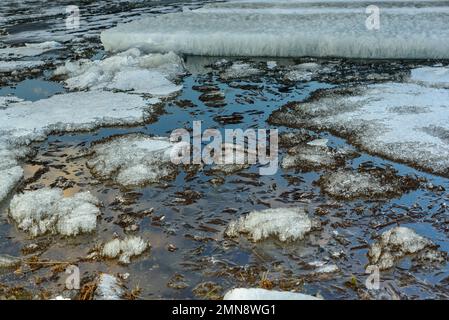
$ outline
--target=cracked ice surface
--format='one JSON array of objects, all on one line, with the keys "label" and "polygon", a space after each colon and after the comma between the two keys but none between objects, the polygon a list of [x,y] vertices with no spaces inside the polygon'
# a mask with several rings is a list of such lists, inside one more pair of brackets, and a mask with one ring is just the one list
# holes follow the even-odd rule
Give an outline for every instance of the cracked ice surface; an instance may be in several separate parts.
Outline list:
[{"label": "cracked ice surface", "polygon": [[426,170],[443,175],[449,175],[449,90],[418,85],[410,83],[385,83],[358,87],[342,90],[328,90],[308,102],[298,104],[283,110],[274,112],[270,118],[272,123],[296,127],[303,127],[321,130],[329,130],[347,138],[353,143],[372,153],[381,155],[390,159],[411,164]]},{"label": "cracked ice surface", "polygon": [[153,110],[149,104],[158,102],[157,98],[146,100],[139,96],[122,93],[115,93],[103,91],[93,91],[89,92],[78,92],[52,96],[51,98],[40,100],[33,102],[10,98],[0,100],[0,147],[0,202],[4,199],[14,187],[22,176],[23,172],[17,160],[27,155],[27,145],[34,141],[39,141],[43,139],[49,134],[55,132],[63,132],[94,129],[100,126],[111,125],[129,125],[144,122],[147,117],[152,115]]},{"label": "cracked ice surface", "polygon": [[447,16],[449,9],[445,2],[416,1],[384,2],[381,7],[381,24],[379,30],[369,30],[365,25],[368,15],[365,10],[369,3],[358,1],[330,1],[313,0],[309,1],[259,1],[210,4],[196,10],[146,17],[102,32],[101,39],[107,51],[122,51],[135,47],[150,52],[173,52],[197,55],[224,56],[276,56],[295,57],[299,56],[377,58],[449,58],[449,33]]}]

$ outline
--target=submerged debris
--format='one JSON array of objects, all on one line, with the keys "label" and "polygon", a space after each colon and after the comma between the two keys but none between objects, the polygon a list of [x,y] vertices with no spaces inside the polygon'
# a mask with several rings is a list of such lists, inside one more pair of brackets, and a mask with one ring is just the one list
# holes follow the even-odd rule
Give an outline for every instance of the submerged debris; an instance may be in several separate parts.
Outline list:
[{"label": "submerged debris", "polygon": [[295,292],[269,290],[258,288],[236,288],[227,292],[222,300],[322,300],[317,297],[301,293]]},{"label": "submerged debris", "polygon": [[412,229],[404,227],[395,227],[385,232],[381,235],[379,240],[372,245],[368,253],[371,263],[377,265],[382,270],[391,268],[398,261],[403,257],[409,254],[414,254],[424,250],[432,254],[426,255],[428,258],[440,256],[431,253],[435,251],[436,246],[430,240],[419,235]]},{"label": "submerged debris", "polygon": [[125,264],[129,264],[132,257],[141,255],[145,251],[150,247],[150,243],[137,236],[130,236],[123,239],[114,239],[104,244],[101,253],[102,256],[108,258],[118,258],[121,263]]},{"label": "submerged debris", "polygon": [[230,237],[236,237],[241,233],[248,234],[252,241],[258,241],[274,236],[283,242],[299,240],[303,239],[306,234],[318,226],[319,222],[312,220],[302,207],[295,208],[286,208],[268,209],[260,211],[254,211],[239,219],[231,222],[225,231],[225,234]]},{"label": "submerged debris", "polygon": [[22,194],[15,195],[10,204],[10,215],[18,224],[19,228],[30,233],[33,237],[50,232],[70,236],[74,236],[84,232],[90,232],[96,229],[97,217],[101,212],[98,208],[99,202],[96,197],[87,192],[78,193],[71,197],[64,197],[62,189],[53,189],[45,188],[40,190],[30,191],[26,191]]}]

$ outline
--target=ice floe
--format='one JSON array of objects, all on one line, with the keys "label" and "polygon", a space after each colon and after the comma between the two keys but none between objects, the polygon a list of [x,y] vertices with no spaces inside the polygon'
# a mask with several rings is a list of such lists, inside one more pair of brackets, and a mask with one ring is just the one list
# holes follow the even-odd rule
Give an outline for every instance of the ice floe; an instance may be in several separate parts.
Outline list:
[{"label": "ice floe", "polygon": [[97,282],[97,286],[95,290],[94,299],[97,300],[120,300],[124,293],[124,291],[119,279],[109,274],[103,273],[99,275]]},{"label": "ice floe", "polygon": [[384,83],[345,89],[333,89],[321,92],[308,102],[304,103],[292,104],[282,110],[274,112],[270,118],[270,123],[319,130],[327,130],[349,139],[353,143],[372,153],[380,155],[395,160],[415,165],[426,170],[445,175],[449,174],[449,141],[448,137],[449,129],[449,90],[438,88],[433,88],[411,83]]},{"label": "ice floe", "polygon": [[0,48],[0,59],[4,60],[7,59],[15,59],[25,57],[33,56],[37,56],[49,51],[60,49],[64,48],[60,43],[53,41],[47,41],[40,43],[28,43],[24,45],[26,46],[14,47]]},{"label": "ice floe", "polygon": [[130,236],[123,239],[114,239],[104,244],[101,253],[102,256],[108,258],[118,258],[120,263],[126,264],[130,263],[132,257],[141,255],[145,251],[150,247],[149,243],[141,238],[136,236]]},{"label": "ice floe", "polygon": [[448,6],[428,1],[411,1],[418,7],[404,7],[401,3],[389,2],[382,2],[379,28],[366,22],[375,21],[375,16],[366,13],[367,3],[360,1],[312,1],[258,1],[209,4],[198,10],[151,16],[101,32],[101,40],[107,51],[122,51],[135,47],[150,52],[174,52],[195,55],[230,56],[275,56],[296,57],[300,56],[376,58],[449,58],[449,32],[447,25]]},{"label": "ice floe", "polygon": [[283,159],[281,165],[284,169],[293,168],[300,168],[304,170],[331,168],[343,163],[344,163],[342,155],[326,145],[327,141],[326,139],[317,139],[304,144],[302,144],[291,147]]},{"label": "ice floe", "polygon": [[77,193],[71,197],[64,197],[62,190],[55,188],[51,189],[45,188],[40,190],[30,191],[26,191],[22,194],[15,195],[11,201],[9,211],[12,218],[18,223],[18,227],[34,236],[42,235],[48,232],[53,233],[58,233],[62,235],[73,236],[85,232],[90,232],[95,230],[97,217],[101,212],[98,208],[99,202],[95,197],[88,192]]},{"label": "ice floe", "polygon": [[169,180],[175,177],[177,173],[177,167],[171,161],[170,155],[173,150],[174,144],[170,142],[168,138],[160,137],[153,137],[132,134],[114,138],[98,144],[93,147],[93,156],[88,160],[87,165],[95,175],[103,179],[110,179],[123,186],[132,186],[160,182],[162,179]]},{"label": "ice floe", "polygon": [[247,215],[240,218],[230,223],[224,233],[230,237],[236,237],[240,234],[247,234],[252,241],[259,241],[273,236],[284,242],[289,241],[301,240],[308,232],[317,227],[319,222],[310,218],[303,208],[298,207],[294,208],[286,208],[268,209],[260,211],[253,211]]},{"label": "ice floe", "polygon": [[54,73],[56,76],[65,75],[69,76],[65,81],[69,89],[113,89],[143,94],[149,94],[159,96],[166,96],[182,89],[182,85],[177,85],[172,82],[185,72],[182,59],[172,52],[165,54],[156,54],[142,55],[138,49],[131,49],[125,52],[117,54],[102,60],[96,60],[92,61],[87,59],[72,62],[68,61],[64,66],[58,67]]},{"label": "ice floe", "polygon": [[252,66],[248,63],[240,62],[234,62],[231,66],[224,71],[220,76],[223,80],[238,79],[247,78],[253,76],[259,75],[263,72],[262,71]]},{"label": "ice floe", "polygon": [[0,73],[3,72],[10,72],[19,71],[25,69],[31,69],[40,67],[46,64],[42,61],[0,61]]},{"label": "ice floe", "polygon": [[33,102],[25,101],[11,97],[1,100],[0,115],[0,173],[1,177],[0,184],[0,202],[11,191],[22,176],[22,171],[17,160],[26,156],[27,145],[34,141],[39,141],[43,139],[49,134],[55,132],[67,132],[81,130],[91,130],[104,125],[127,125],[141,123],[154,114],[154,110],[150,104],[158,102],[157,99],[145,99],[139,96],[122,93],[116,93],[101,91],[94,91],[90,92],[79,92],[57,95]]},{"label": "ice floe", "polygon": [[403,177],[397,176],[394,172],[380,169],[366,172],[362,172],[346,169],[342,169],[322,175],[319,181],[322,191],[334,197],[342,199],[351,199],[361,197],[375,199],[401,195],[404,192],[418,187],[419,182],[408,176]]},{"label": "ice floe", "polygon": [[422,68],[411,69],[411,80],[423,84],[438,87],[442,87],[449,88],[449,67],[420,67]]},{"label": "ice floe", "polygon": [[405,227],[395,227],[385,232],[380,236],[379,240],[372,244],[368,253],[371,263],[378,266],[381,270],[388,269],[394,266],[400,259],[409,254],[415,254],[424,250],[431,253],[426,255],[427,258],[434,258],[439,255],[435,253],[435,246],[432,241],[419,235],[412,229]]},{"label": "ice floe", "polygon": [[227,292],[222,300],[322,300],[317,297],[301,293],[295,292],[280,291],[263,289],[259,288],[236,288]]}]

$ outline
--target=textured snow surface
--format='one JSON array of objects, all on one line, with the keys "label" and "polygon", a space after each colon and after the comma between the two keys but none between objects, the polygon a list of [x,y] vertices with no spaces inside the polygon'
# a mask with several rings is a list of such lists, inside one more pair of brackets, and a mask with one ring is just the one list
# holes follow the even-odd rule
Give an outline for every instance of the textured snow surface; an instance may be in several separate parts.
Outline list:
[{"label": "textured snow surface", "polygon": [[225,231],[226,236],[236,237],[241,233],[246,234],[254,241],[259,241],[267,238],[271,236],[277,237],[281,241],[289,241],[300,240],[316,226],[316,222],[309,218],[309,217],[303,208],[298,207],[296,208],[286,208],[268,209],[260,211],[254,211],[239,219],[230,223]]},{"label": "textured snow surface", "polygon": [[132,134],[115,138],[93,146],[93,157],[88,161],[87,165],[95,175],[103,179],[110,179],[123,186],[127,186],[140,185],[148,183],[156,183],[163,179],[169,179],[175,176],[177,172],[176,166],[171,161],[170,155],[173,149],[174,144],[164,137],[152,137]]},{"label": "textured snow surface", "polygon": [[119,280],[114,276],[108,274],[102,273],[98,278],[97,286],[95,291],[94,300],[120,300],[124,292]]},{"label": "textured snow surface", "polygon": [[99,201],[88,192],[78,193],[71,197],[64,197],[62,190],[57,188],[51,189],[46,188],[35,191],[27,191],[22,194],[15,195],[11,201],[10,206],[10,216],[17,222],[20,229],[27,231],[33,236],[41,235],[48,232],[53,233],[58,233],[63,235],[72,236],[85,232],[90,232],[95,230],[97,217],[101,211],[97,208]]},{"label": "textured snow surface", "polygon": [[449,6],[443,1],[432,2],[428,1],[384,2],[380,4],[380,21],[379,30],[370,30],[365,23],[370,14],[365,13],[371,3],[356,1],[312,1],[266,1],[238,2],[209,4],[197,10],[146,17],[102,32],[101,39],[107,51],[122,51],[135,47],[150,52],[173,52],[197,55],[228,56],[284,56],[288,57],[307,56],[330,56],[368,58],[449,58],[449,35],[448,20]]},{"label": "textured snow surface", "polygon": [[24,57],[33,56],[37,56],[48,51],[64,48],[60,43],[53,41],[47,41],[42,43],[28,43],[24,46],[18,47],[9,47],[0,49],[0,59],[8,59],[15,58],[13,59]]},{"label": "textured snow surface", "polygon": [[142,122],[153,113],[150,104],[158,102],[157,98],[146,100],[139,96],[122,93],[117,93],[98,91],[78,92],[52,96],[51,98],[39,100],[34,102],[25,101],[12,97],[0,100],[0,197],[1,202],[22,177],[22,171],[17,160],[27,155],[25,146],[34,141],[38,141],[43,139],[52,132],[61,132],[81,130],[91,130],[100,126],[109,125],[129,125]]},{"label": "textured snow surface", "polygon": [[107,58],[103,60],[92,61],[87,59],[71,62],[67,62],[64,66],[60,67],[55,71],[55,75],[66,75],[69,77],[65,82],[70,89],[113,89],[160,96],[169,95],[182,89],[182,85],[175,85],[172,81],[185,72],[183,62],[175,53],[142,55],[138,49],[131,49],[127,51]]},{"label": "textured snow surface", "polygon": [[295,292],[269,290],[258,288],[236,288],[227,292],[222,300],[321,300],[318,298],[313,296]]},{"label": "textured snow surface", "polygon": [[423,67],[421,68],[416,68],[411,71],[411,80],[423,84],[438,87],[442,87],[449,88],[449,67]]},{"label": "textured snow surface", "polygon": [[328,90],[307,103],[301,103],[286,109],[273,113],[270,119],[272,123],[298,127],[303,127],[321,130],[329,130],[339,135],[349,138],[351,142],[362,147],[369,152],[381,155],[394,160],[408,163],[436,173],[447,175],[449,171],[449,90],[418,85],[410,83],[386,83],[339,90]]},{"label": "textured snow surface", "polygon": [[381,270],[393,267],[396,262],[407,254],[413,254],[423,250],[434,247],[434,244],[430,240],[419,235],[412,229],[404,227],[395,227],[383,233],[378,241],[373,244],[370,249],[368,255],[372,264],[377,265]]},{"label": "textured snow surface", "polygon": [[118,258],[121,263],[125,264],[129,264],[132,257],[141,255],[142,253],[150,247],[150,244],[141,238],[136,236],[130,236],[123,239],[114,239],[104,244],[102,251],[102,256],[109,258]]}]

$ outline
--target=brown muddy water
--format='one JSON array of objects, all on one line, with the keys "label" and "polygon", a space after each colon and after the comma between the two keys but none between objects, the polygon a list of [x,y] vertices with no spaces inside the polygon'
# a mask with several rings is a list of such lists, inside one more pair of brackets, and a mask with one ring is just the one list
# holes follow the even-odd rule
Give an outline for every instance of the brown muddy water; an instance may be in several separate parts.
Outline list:
[{"label": "brown muddy water", "polygon": [[[223,80],[221,66],[207,67],[220,58],[208,59],[186,57],[186,64],[191,73],[183,79],[184,88],[179,95],[162,103],[159,118],[142,126],[119,128],[103,128],[93,132],[50,136],[46,141],[35,145],[35,155],[23,163],[26,175],[16,192],[39,189],[46,186],[63,188],[66,195],[89,190],[102,201],[101,213],[95,232],[71,238],[51,235],[32,238],[18,229],[8,215],[8,200],[1,209],[0,238],[0,253],[23,257],[26,262],[18,269],[0,271],[0,295],[4,298],[47,298],[62,294],[80,299],[80,292],[65,290],[65,267],[70,264],[78,265],[81,273],[81,285],[88,284],[101,272],[123,276],[129,298],[148,299],[220,299],[227,290],[236,287],[261,287],[270,289],[293,290],[330,299],[390,299],[449,298],[449,269],[446,263],[435,265],[416,263],[412,256],[403,258],[394,268],[380,273],[380,290],[368,290],[365,285],[368,247],[384,231],[396,225],[409,226],[438,245],[443,252],[449,252],[447,207],[449,180],[362,152],[330,133],[271,126],[267,121],[272,112],[292,101],[305,101],[315,90],[369,81],[366,75],[381,72],[386,80],[401,78],[413,64],[332,60],[321,63],[338,67],[330,74],[322,75],[315,81],[289,83],[281,74],[266,67],[266,60],[251,60],[265,72],[247,79]],[[280,162],[285,156],[289,145],[325,137],[333,149],[349,149],[351,155],[330,168],[297,167],[292,169],[279,169],[274,176],[259,176],[257,164],[231,175],[214,172],[207,165],[194,175],[182,170],[175,180],[131,189],[121,188],[110,181],[98,181],[86,166],[91,146],[112,136],[138,132],[158,136],[168,136],[173,129],[192,127],[192,121],[200,121],[203,128],[242,128],[278,128],[281,135],[294,132],[295,140],[284,138],[280,147]],[[271,238],[255,243],[242,236],[236,239],[224,237],[223,232],[229,222],[254,209],[303,206],[310,214],[321,221],[321,227],[300,241],[283,243]],[[412,189],[384,195],[341,200],[324,193],[319,182],[323,175],[342,168],[389,171],[400,177],[410,176],[418,183]],[[151,242],[151,249],[133,259],[129,265],[121,265],[115,260],[85,258],[99,245],[117,235],[122,236],[127,234],[138,235]],[[59,83],[40,78],[2,89],[2,94],[11,93],[30,99],[38,99],[64,90]],[[204,98],[204,86],[213,87],[225,95],[220,101]],[[312,265],[316,260],[337,265],[338,271],[320,272]],[[279,68],[308,61],[278,60]],[[42,92],[42,97],[28,97],[32,92]],[[32,90],[37,86],[42,87],[40,91]]]}]

